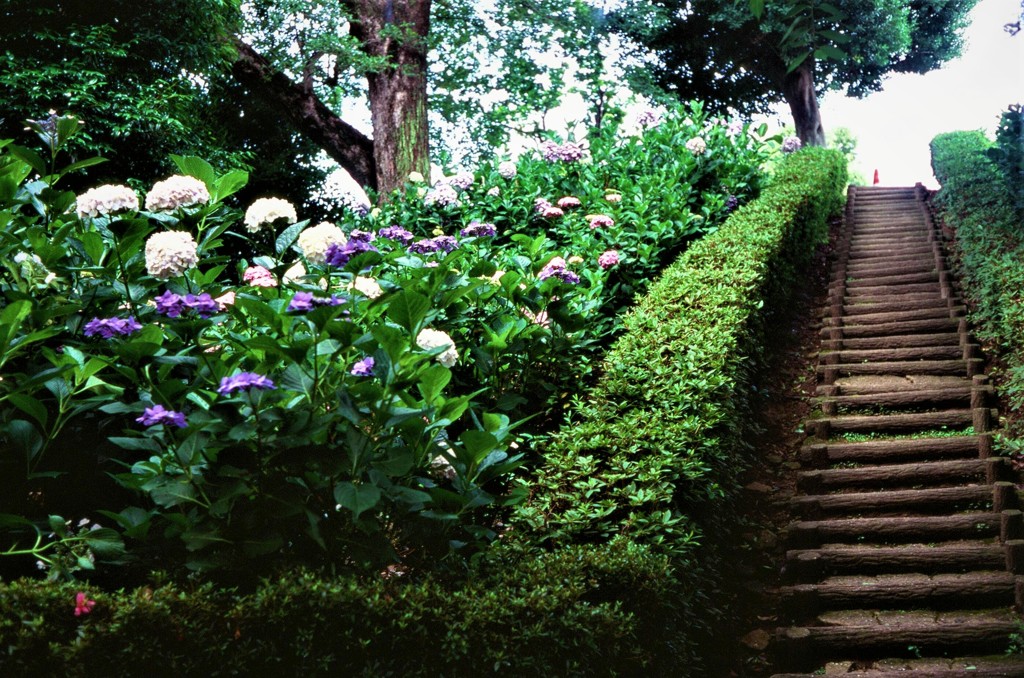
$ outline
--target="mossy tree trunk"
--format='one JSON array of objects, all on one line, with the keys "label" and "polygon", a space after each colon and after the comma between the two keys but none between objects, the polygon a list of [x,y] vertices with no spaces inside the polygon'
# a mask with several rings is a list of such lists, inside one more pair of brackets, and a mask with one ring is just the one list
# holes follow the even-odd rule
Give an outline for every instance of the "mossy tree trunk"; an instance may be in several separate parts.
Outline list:
[{"label": "mossy tree trunk", "polygon": [[367,75],[373,134],[373,149],[378,193],[383,199],[406,181],[410,173],[417,172],[429,178],[429,157],[427,107],[427,37],[429,33],[431,0],[351,0],[349,4],[356,19],[352,26],[352,35],[359,39],[368,55],[384,60],[383,67]]}]

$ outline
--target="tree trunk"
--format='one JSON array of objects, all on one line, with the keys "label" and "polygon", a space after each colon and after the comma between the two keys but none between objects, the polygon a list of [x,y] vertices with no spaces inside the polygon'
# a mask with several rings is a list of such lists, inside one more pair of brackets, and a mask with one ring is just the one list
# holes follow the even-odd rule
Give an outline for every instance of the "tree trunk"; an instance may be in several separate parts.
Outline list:
[{"label": "tree trunk", "polygon": [[387,66],[367,75],[374,140],[373,149],[377,175],[377,190],[382,199],[404,184],[412,171],[428,177],[430,169],[428,139],[427,104],[427,45],[431,0],[352,0],[350,4],[356,15],[351,31],[369,55],[387,58]]},{"label": "tree trunk", "polygon": [[804,145],[824,146],[826,142],[820,114],[814,82],[815,61],[813,57],[808,57],[794,70],[785,75],[783,82],[783,93],[792,113],[797,135]]},{"label": "tree trunk", "polygon": [[294,82],[250,46],[236,37],[231,39],[238,55],[231,67],[235,78],[280,111],[298,131],[323,149],[362,186],[369,189],[377,189],[378,182],[375,158],[375,143],[335,114],[315,95],[311,88]]}]

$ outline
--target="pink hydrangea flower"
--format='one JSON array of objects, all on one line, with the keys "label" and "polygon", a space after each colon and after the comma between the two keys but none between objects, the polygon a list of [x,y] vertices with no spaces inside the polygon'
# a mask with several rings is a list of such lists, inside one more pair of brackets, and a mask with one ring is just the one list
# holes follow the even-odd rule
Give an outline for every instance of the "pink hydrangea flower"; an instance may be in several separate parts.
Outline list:
[{"label": "pink hydrangea flower", "polygon": [[550,206],[542,210],[541,215],[546,218],[556,218],[560,217],[564,215],[564,210],[558,207]]},{"label": "pink hydrangea flower", "polygon": [[566,196],[561,198],[557,202],[557,207],[564,209],[568,209],[580,207],[581,202],[578,198],[571,196]]},{"label": "pink hydrangea flower", "polygon": [[591,230],[601,227],[610,227],[614,225],[614,220],[606,215],[597,214],[593,215],[588,215]]},{"label": "pink hydrangea flower", "polygon": [[618,252],[615,250],[607,250],[598,257],[598,264],[602,269],[606,270],[619,264],[620,260]]},{"label": "pink hydrangea flower", "polygon": [[270,270],[262,266],[249,266],[243,274],[243,281],[248,284],[255,287],[265,287],[269,288],[277,286],[277,282]]}]

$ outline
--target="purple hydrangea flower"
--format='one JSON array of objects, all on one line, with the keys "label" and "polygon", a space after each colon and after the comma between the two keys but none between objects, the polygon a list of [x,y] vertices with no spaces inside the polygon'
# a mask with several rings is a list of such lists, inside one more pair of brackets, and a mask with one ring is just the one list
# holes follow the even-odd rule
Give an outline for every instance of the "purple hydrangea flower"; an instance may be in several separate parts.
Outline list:
[{"label": "purple hydrangea flower", "polygon": [[422,239],[409,245],[409,251],[420,254],[427,254],[437,252],[439,248],[437,243],[432,239]]},{"label": "purple hydrangea flower", "polygon": [[370,251],[377,252],[377,248],[372,245],[368,240],[358,239],[350,239],[342,245],[334,243],[329,246],[325,254],[325,262],[336,267],[344,267],[352,258],[361,253]]},{"label": "purple hydrangea flower", "polygon": [[576,284],[580,282],[579,276],[575,273],[567,269],[565,260],[561,257],[554,257],[538,274],[539,280],[545,280],[551,277],[555,277],[564,282],[570,284]]},{"label": "purple hydrangea flower", "polygon": [[786,137],[782,143],[782,147],[781,149],[783,153],[792,153],[801,149],[802,143],[799,137],[793,136]]},{"label": "purple hydrangea flower", "polygon": [[301,292],[296,292],[289,304],[287,310],[290,311],[305,312],[313,309],[313,305],[312,301],[313,297],[312,293],[299,291]]},{"label": "purple hydrangea flower", "polygon": [[437,244],[438,250],[447,253],[453,251],[459,247],[458,241],[452,236],[445,235],[435,236],[433,240]]},{"label": "purple hydrangea flower", "polygon": [[359,377],[364,377],[373,376],[373,370],[375,363],[374,357],[368,356],[361,360],[357,361],[350,370],[351,375]]},{"label": "purple hydrangea flower", "polygon": [[319,306],[337,306],[345,303],[347,299],[333,294],[329,297],[315,297],[312,293],[297,291],[289,303],[287,310],[297,312],[305,312],[310,311]]},{"label": "purple hydrangea flower", "polygon": [[178,318],[185,307],[184,298],[168,290],[161,295],[154,298],[157,312],[171,318]]},{"label": "purple hydrangea flower", "polygon": [[739,204],[739,199],[734,195],[729,195],[725,202],[725,208],[727,212],[731,212],[737,208]]},{"label": "purple hydrangea flower", "polygon": [[404,245],[408,245],[412,240],[414,236],[411,232],[397,225],[393,225],[380,229],[378,232],[379,237],[400,242]]},{"label": "purple hydrangea flower", "polygon": [[213,299],[209,293],[202,293],[198,295],[188,294],[183,299],[184,306],[196,312],[202,318],[207,318],[215,314],[220,310],[217,302]]},{"label": "purple hydrangea flower", "polygon": [[134,316],[130,316],[127,318],[110,318],[102,319],[95,317],[84,327],[84,335],[88,337],[98,335],[105,339],[109,339],[115,336],[127,336],[138,330],[142,329],[142,325],[138,323]]},{"label": "purple hydrangea flower", "polygon": [[370,243],[376,236],[371,232],[365,231],[358,229],[353,229],[349,235],[349,241],[361,242],[364,243]]},{"label": "purple hydrangea flower", "polygon": [[146,426],[151,426],[163,424],[170,424],[184,429],[187,425],[185,415],[181,412],[166,409],[163,405],[158,404],[151,407],[145,408],[142,416],[138,417],[136,421]]},{"label": "purple hydrangea flower", "polygon": [[477,221],[473,221],[460,231],[463,237],[491,237],[496,235],[496,228],[493,224],[487,223],[482,223]]},{"label": "purple hydrangea flower", "polygon": [[274,382],[265,376],[256,373],[248,372],[242,372],[228,377],[223,377],[217,392],[222,395],[229,395],[238,390],[263,389],[275,389]]}]

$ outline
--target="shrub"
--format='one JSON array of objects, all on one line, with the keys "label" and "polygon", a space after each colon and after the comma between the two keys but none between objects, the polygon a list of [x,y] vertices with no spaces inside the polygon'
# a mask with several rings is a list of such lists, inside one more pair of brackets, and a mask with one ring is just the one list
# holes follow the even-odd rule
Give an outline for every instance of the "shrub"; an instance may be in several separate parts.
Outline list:
[{"label": "shrub", "polygon": [[1024,299],[1021,294],[1024,284],[1024,231],[1003,175],[989,154],[993,144],[980,132],[953,132],[936,136],[931,142],[932,166],[941,188],[934,201],[944,222],[955,230],[961,280],[971,322],[978,337],[1003,366],[1003,372],[996,372],[998,390],[1007,400],[1010,410],[1005,426],[1008,439],[1019,439],[1022,435],[1021,412],[1024,407],[1024,347],[1019,339],[1024,335]]}]

